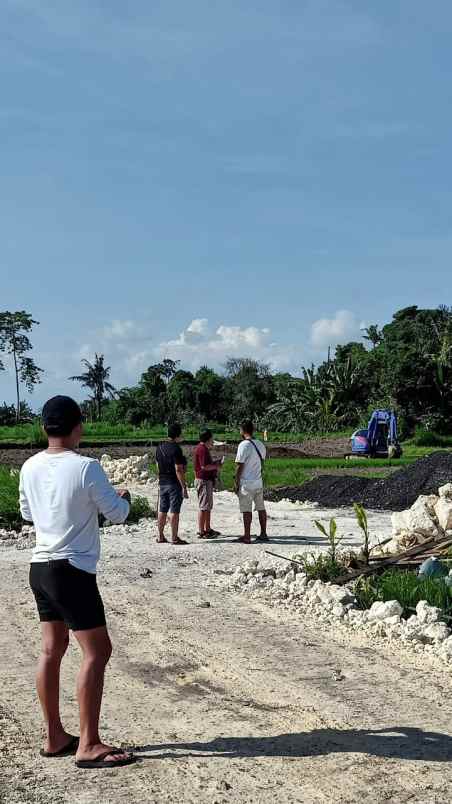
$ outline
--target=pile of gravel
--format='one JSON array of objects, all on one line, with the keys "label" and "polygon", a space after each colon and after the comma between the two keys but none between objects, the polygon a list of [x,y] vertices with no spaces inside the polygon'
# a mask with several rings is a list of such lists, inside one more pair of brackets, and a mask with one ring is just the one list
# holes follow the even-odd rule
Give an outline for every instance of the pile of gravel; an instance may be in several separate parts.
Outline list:
[{"label": "pile of gravel", "polygon": [[271,489],[266,492],[266,499],[276,502],[282,499],[289,499],[293,501],[305,501],[318,502],[321,506],[334,508],[351,505],[355,502],[361,503],[367,509],[400,511],[411,507],[418,497],[425,494],[436,494],[439,487],[452,481],[452,453],[442,451],[433,453],[396,472],[383,479],[375,479],[348,475],[336,476],[322,475],[300,486]]},{"label": "pile of gravel", "polygon": [[451,629],[443,620],[444,613],[438,608],[431,606],[424,600],[417,604],[415,613],[407,619],[403,619],[403,606],[396,600],[374,602],[369,610],[360,610],[352,586],[341,586],[316,580],[309,580],[300,568],[287,562],[276,562],[266,557],[259,559],[252,559],[235,568],[221,584],[229,590],[240,593],[274,607],[280,607],[302,616],[303,622],[310,618],[315,622],[333,626],[335,630],[342,629],[360,630],[374,640],[380,637],[396,640],[405,647],[417,653],[424,652],[430,653],[449,663],[452,659],[452,642]]}]

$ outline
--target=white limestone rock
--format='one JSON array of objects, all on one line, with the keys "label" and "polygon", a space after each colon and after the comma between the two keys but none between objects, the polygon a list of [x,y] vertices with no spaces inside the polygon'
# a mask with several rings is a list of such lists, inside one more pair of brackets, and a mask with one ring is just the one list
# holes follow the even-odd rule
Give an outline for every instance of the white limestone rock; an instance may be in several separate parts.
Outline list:
[{"label": "white limestone rock", "polygon": [[451,658],[452,660],[452,636],[449,636],[442,642],[441,647],[441,654],[446,658]]},{"label": "white limestone rock", "polygon": [[435,643],[442,642],[450,636],[451,632],[449,628],[444,624],[446,623],[438,622],[437,623],[433,623],[423,628],[421,632],[421,637],[422,635],[424,641],[431,644]]},{"label": "white limestone rock", "polygon": [[427,496],[421,495],[409,509],[407,520],[409,531],[415,533],[425,536],[434,537],[438,535],[438,529],[436,524],[433,519],[434,513],[434,508],[437,498],[432,495]]},{"label": "white limestone rock", "polygon": [[392,529],[393,536],[396,537],[404,533],[409,531],[409,513],[408,509],[403,511],[397,512],[392,513],[391,517]]},{"label": "white limestone rock", "polygon": [[400,615],[396,614],[395,614],[385,618],[384,622],[389,626],[396,625],[400,624],[401,620],[401,619]]},{"label": "white limestone rock", "polygon": [[356,602],[355,596],[349,588],[332,584],[329,588],[329,592],[331,596],[335,602],[344,604],[348,603],[352,603]]},{"label": "white limestone rock", "polygon": [[337,603],[333,606],[332,613],[335,618],[341,619],[345,616],[346,612],[346,610],[344,606],[340,603]]},{"label": "white limestone rock", "polygon": [[442,495],[438,500],[435,505],[435,513],[438,520],[439,526],[445,531],[452,529],[452,500]]},{"label": "white limestone rock", "polygon": [[104,454],[101,458],[100,462],[110,481],[116,485],[123,483],[150,484],[157,482],[149,477],[149,455],[131,456],[125,458],[113,459],[109,454]]},{"label": "white limestone rock", "polygon": [[403,612],[403,608],[397,600],[391,600],[393,601],[382,602],[378,601],[373,603],[369,611],[369,621],[382,621],[388,618],[396,615],[401,616]]},{"label": "white limestone rock", "polygon": [[439,488],[438,491],[440,498],[446,499],[448,500],[452,500],[452,483],[447,483]]},{"label": "white limestone rock", "polygon": [[[437,622],[441,620],[442,613],[440,609],[436,607],[430,606],[424,599],[418,603],[416,607],[417,623],[429,625]],[[412,617],[408,622],[413,619]]]}]

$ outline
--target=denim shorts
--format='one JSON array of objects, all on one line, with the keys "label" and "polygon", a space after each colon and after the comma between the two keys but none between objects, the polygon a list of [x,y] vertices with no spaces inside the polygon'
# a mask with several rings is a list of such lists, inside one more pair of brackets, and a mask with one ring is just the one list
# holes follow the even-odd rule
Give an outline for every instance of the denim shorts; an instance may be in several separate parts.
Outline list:
[{"label": "denim shorts", "polygon": [[159,511],[162,513],[166,513],[179,514],[180,512],[183,500],[183,493],[180,484],[170,484],[160,485],[160,494]]}]

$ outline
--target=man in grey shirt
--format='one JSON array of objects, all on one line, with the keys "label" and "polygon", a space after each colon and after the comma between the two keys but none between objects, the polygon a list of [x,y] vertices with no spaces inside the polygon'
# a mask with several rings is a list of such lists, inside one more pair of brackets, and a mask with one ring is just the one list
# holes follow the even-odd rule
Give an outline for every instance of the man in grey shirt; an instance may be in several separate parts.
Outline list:
[{"label": "man in grey shirt", "polygon": [[[96,582],[96,569],[100,554],[98,516],[100,512],[113,523],[123,523],[128,516],[130,496],[126,491],[115,492],[98,461],[77,454],[82,432],[82,414],[76,402],[68,397],[58,396],[47,401],[42,412],[43,425],[49,441],[48,449],[30,458],[22,467],[20,481],[20,505],[23,518],[34,523],[36,533],[36,542],[30,569],[30,584],[36,600],[42,630],[42,651],[38,666],[37,687],[47,729],[46,743],[40,754],[46,758],[75,754],[77,766],[83,768],[106,768],[129,764],[135,760],[132,754],[102,743],[99,734],[99,720],[105,671],[112,649],[107,629],[103,604]],[[77,691],[80,714],[80,738],[69,735],[62,725],[59,708],[59,685],[60,665],[69,643],[69,629],[73,632],[82,650],[83,658],[78,678]]]}]

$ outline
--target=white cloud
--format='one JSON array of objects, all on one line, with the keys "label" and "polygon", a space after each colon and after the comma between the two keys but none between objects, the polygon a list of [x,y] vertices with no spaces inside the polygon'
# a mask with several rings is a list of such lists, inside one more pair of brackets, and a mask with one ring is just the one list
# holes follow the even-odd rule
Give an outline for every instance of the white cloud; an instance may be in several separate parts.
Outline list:
[{"label": "white cloud", "polygon": [[335,313],[334,318],[323,318],[316,321],[312,324],[311,329],[310,342],[315,349],[319,350],[331,345],[332,346],[352,340],[361,337],[361,332],[362,324],[352,311],[344,310],[340,310]]},{"label": "white cloud", "polygon": [[194,319],[191,323],[187,328],[187,333],[195,335],[202,335],[206,334],[208,326],[208,319],[203,318],[201,319]]},{"label": "white cloud", "polygon": [[169,346],[183,346],[198,342],[208,331],[208,320],[204,318],[200,319],[193,319],[186,329],[175,339],[168,341],[166,345]]},{"label": "white cloud", "polygon": [[109,340],[125,339],[139,335],[141,333],[141,329],[136,322],[129,320],[114,320],[102,329],[101,333],[103,337]]},{"label": "white cloud", "polygon": [[201,360],[200,350],[204,355],[204,361],[208,360],[207,355],[216,362],[220,359],[221,355],[228,356],[233,353],[255,352],[270,347],[269,342],[270,331],[267,327],[260,329],[254,326],[242,327],[235,325],[221,324],[212,335],[209,328],[207,319],[194,319],[178,337],[161,343],[159,347],[160,352],[166,354],[170,352],[178,355],[181,360],[193,358]]},{"label": "white cloud", "polygon": [[279,344],[271,340],[271,330],[267,327],[260,328],[251,325],[244,327],[222,323],[214,330],[210,327],[207,319],[195,319],[177,338],[162,342],[153,351],[154,359],[158,360],[164,357],[180,360],[182,365],[193,370],[204,364],[220,369],[228,357],[250,357],[270,364],[272,370],[291,370],[298,373],[302,360],[302,351],[299,346]]},{"label": "white cloud", "polygon": [[[228,357],[250,357],[269,364],[273,371],[289,371],[297,376],[302,366],[323,358],[322,351],[328,346],[360,337],[360,330],[363,325],[351,311],[339,309],[333,317],[320,319],[312,323],[310,337],[306,344],[294,343],[282,343],[274,338],[269,327],[258,327],[251,324],[244,326],[227,323],[211,326],[206,318],[194,318],[178,336],[157,342],[151,338],[149,323],[115,319],[107,323],[98,330],[85,333],[85,340],[67,346],[61,352],[41,353],[39,363],[46,371],[43,385],[38,387],[30,402],[35,406],[55,392],[68,392],[81,399],[84,393],[76,384],[68,381],[68,376],[80,373],[82,359],[93,360],[95,353],[105,355],[106,365],[111,366],[111,382],[118,388],[137,383],[142,372],[150,365],[167,357],[181,361],[181,366],[194,371],[204,363],[220,371]],[[9,399],[9,385],[6,393],[6,376],[4,397]]]},{"label": "white cloud", "polygon": [[214,348],[222,348],[226,347],[234,349],[244,347],[254,349],[258,349],[264,346],[268,343],[270,332],[268,328],[259,329],[253,326],[242,328],[238,326],[232,326],[222,325],[216,330],[217,339],[212,341],[210,346]]}]

